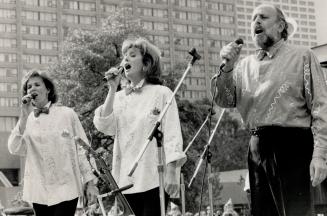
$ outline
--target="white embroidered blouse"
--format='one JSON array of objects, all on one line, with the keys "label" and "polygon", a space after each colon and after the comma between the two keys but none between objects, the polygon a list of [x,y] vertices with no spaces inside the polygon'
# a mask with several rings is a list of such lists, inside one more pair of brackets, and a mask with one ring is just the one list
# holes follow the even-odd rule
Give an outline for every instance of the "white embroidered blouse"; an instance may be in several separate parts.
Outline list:
[{"label": "white embroidered blouse", "polygon": [[32,111],[28,117],[26,127],[22,135],[19,130],[19,122],[13,130],[8,140],[8,146],[10,153],[20,155],[26,157],[23,192],[23,200],[31,203],[35,203],[47,205],[53,205],[82,196],[82,185],[95,178],[85,155],[85,151],[80,147],[75,145],[74,139],[71,137],[77,136],[87,143],[88,141],[82,126],[76,113],[70,108],[54,104],[50,106],[49,114],[42,114],[37,118]]},{"label": "white embroidered blouse", "polygon": [[[150,132],[169,98],[172,94],[171,90],[164,86],[147,84],[137,91],[134,91],[127,95],[124,90],[116,92],[113,107],[113,112],[108,116],[101,116],[102,106],[95,110],[94,124],[98,130],[108,135],[115,135],[113,154],[112,173],[120,188],[132,183],[134,187],[122,192],[128,194],[142,192],[152,189],[159,186],[159,181],[157,168],[158,162],[156,141],[155,137],[150,143],[131,178],[128,175],[134,162],[141,149],[146,142]],[[179,184],[180,172],[180,168],[187,159],[182,149],[183,145],[177,105],[174,99],[172,103],[163,119],[159,128],[164,134],[163,140],[164,158],[166,164],[176,161],[178,169],[176,169],[176,183]]]}]

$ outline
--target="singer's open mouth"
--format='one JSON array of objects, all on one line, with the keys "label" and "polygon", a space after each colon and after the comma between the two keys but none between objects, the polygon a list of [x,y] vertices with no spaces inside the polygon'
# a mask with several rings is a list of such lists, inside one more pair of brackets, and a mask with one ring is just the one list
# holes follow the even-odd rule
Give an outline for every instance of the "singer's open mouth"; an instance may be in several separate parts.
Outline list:
[{"label": "singer's open mouth", "polygon": [[129,70],[131,67],[132,66],[128,63],[127,62],[124,66],[125,70]]},{"label": "singer's open mouth", "polygon": [[257,34],[259,34],[263,32],[263,29],[260,27],[255,27],[254,33]]},{"label": "singer's open mouth", "polygon": [[33,92],[31,93],[32,97],[33,100],[37,98],[36,97],[39,95],[35,92]]}]

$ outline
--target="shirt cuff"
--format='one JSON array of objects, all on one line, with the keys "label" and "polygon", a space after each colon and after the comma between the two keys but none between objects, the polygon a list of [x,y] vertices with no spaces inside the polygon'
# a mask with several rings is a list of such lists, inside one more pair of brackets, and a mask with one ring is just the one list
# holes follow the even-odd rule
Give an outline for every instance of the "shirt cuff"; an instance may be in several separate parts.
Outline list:
[{"label": "shirt cuff", "polygon": [[104,107],[100,106],[95,111],[95,113],[94,117],[93,122],[95,126],[99,131],[108,135],[114,135],[113,125],[114,119],[114,115],[112,112],[110,115],[106,116],[101,116],[102,108]]},{"label": "shirt cuff", "polygon": [[166,164],[176,161],[176,166],[179,167],[180,167],[186,162],[187,158],[185,154],[186,153],[181,152],[183,153],[173,153],[173,154],[168,156],[166,159]]},{"label": "shirt cuff", "polygon": [[312,158],[320,158],[326,161],[327,155],[327,149],[319,147],[315,147],[314,149]]}]

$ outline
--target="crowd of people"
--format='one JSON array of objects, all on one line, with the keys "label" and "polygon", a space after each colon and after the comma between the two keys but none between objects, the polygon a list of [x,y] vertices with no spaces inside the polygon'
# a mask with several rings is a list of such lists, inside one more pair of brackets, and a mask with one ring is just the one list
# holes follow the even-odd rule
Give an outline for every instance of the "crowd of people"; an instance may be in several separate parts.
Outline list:
[{"label": "crowd of people", "polygon": [[[288,27],[284,13],[274,5],[262,4],[253,11],[251,28],[253,39],[258,49],[254,54],[238,60],[243,44],[232,42],[222,48],[220,55],[224,62],[212,80],[212,91],[216,104],[225,108],[237,108],[241,115],[244,123],[251,134],[248,158],[252,215],[257,216],[279,216],[310,215],[311,210],[310,184],[316,188],[326,177],[327,173],[326,159],[327,155],[327,88],[323,73],[315,56],[309,49],[295,47],[287,43]],[[160,169],[164,174],[164,193],[161,198],[165,200],[167,210],[168,197],[178,198],[180,189],[180,170],[186,160],[177,105],[175,99],[168,101],[173,94],[170,89],[162,85],[160,49],[142,37],[132,40],[125,40],[122,46],[123,59],[118,68],[111,68],[106,74],[109,91],[103,104],[95,110],[93,122],[97,129],[107,135],[115,137],[113,149],[112,173],[120,188],[133,183],[133,188],[122,191],[136,216],[161,215],[159,186],[157,140],[151,139],[131,177],[129,173],[136,158],[166,104],[171,103],[157,128],[163,133],[162,142],[162,151],[163,163]],[[78,139],[89,145],[88,140],[77,114],[73,109],[59,104],[55,84],[50,76],[44,71],[32,70],[24,78],[22,88],[23,102],[20,117],[8,140],[9,153],[26,156],[23,191],[23,199],[32,204],[36,216],[74,215],[79,197],[85,196],[88,205],[95,202],[99,192],[96,186],[97,180],[85,155],[85,150],[75,144]],[[227,205],[221,215],[226,216],[234,216],[239,215]],[[193,214],[188,212],[187,215],[209,216],[207,211]],[[179,210],[168,212],[173,216],[181,215]],[[219,216],[218,210],[214,215]]]},{"label": "crowd of people", "polygon": [[[229,199],[224,205],[221,209],[215,210],[212,212],[211,209],[211,207],[209,206],[199,212],[195,212],[195,213],[188,211],[185,212],[185,216],[211,216],[211,211],[214,216],[249,216],[246,214],[241,214],[237,213],[234,209],[234,206],[231,199]],[[182,216],[182,213],[180,207],[172,203],[171,202],[170,209],[167,213],[167,216]]]}]

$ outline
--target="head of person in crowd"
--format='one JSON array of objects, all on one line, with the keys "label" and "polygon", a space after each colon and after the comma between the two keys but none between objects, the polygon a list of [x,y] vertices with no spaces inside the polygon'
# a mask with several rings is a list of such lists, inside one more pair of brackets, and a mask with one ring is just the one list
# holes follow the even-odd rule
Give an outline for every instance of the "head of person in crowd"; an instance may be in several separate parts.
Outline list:
[{"label": "head of person in crowd", "polygon": [[161,78],[161,56],[160,58],[161,53],[158,47],[157,47],[144,38],[138,38],[133,40],[128,39],[123,42],[122,48],[123,60],[121,64],[124,68],[124,74],[127,79],[128,80],[133,83],[136,84],[143,79],[148,83],[153,84],[162,84]]},{"label": "head of person in crowd", "polygon": [[23,96],[28,95],[26,94],[34,95],[34,98],[32,102],[32,105],[38,108],[42,108],[43,107],[50,101],[52,102],[50,103],[56,103],[58,99],[58,98],[54,82],[53,80],[47,72],[42,70],[32,69],[34,70],[31,70],[25,75],[23,79],[22,92]]},{"label": "head of person in crowd", "polygon": [[284,13],[277,7],[273,5],[267,4],[262,4],[255,8],[252,15],[251,26],[251,32],[254,43],[255,42],[256,46],[265,50],[269,50],[269,48],[282,39],[287,40],[288,36],[288,24],[285,17]]}]

